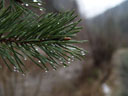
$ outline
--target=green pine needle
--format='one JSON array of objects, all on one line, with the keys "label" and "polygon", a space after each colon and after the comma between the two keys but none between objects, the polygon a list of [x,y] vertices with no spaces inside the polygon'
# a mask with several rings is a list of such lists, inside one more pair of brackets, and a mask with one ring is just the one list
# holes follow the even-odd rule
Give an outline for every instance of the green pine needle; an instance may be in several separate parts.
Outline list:
[{"label": "green pine needle", "polygon": [[[26,11],[23,6],[22,8],[18,4],[21,2],[17,2],[14,0],[9,0],[14,3],[9,3],[16,7],[16,11],[12,11],[12,6],[10,6],[7,8],[3,7],[4,5],[4,0],[1,1],[3,2],[0,2],[0,55],[3,60],[4,61],[6,66],[12,71],[14,66],[18,71],[23,72],[24,72],[25,66],[25,65],[22,59],[26,59],[27,58],[33,62],[35,64],[42,69],[47,70],[49,71],[48,66],[49,64],[55,71],[57,67],[63,65],[65,66],[75,59],[75,58],[81,60],[81,58],[83,58],[86,53],[86,51],[73,45],[75,43],[82,43],[83,41],[72,40],[72,39],[81,29],[82,28],[77,26],[81,20],[75,21],[74,23],[74,21],[77,16],[74,16],[74,11],[70,11],[63,13],[56,14],[54,13],[44,14],[40,16],[35,14],[30,11]],[[22,2],[26,2],[28,0],[22,0]],[[32,59],[36,57],[36,61]]]}]

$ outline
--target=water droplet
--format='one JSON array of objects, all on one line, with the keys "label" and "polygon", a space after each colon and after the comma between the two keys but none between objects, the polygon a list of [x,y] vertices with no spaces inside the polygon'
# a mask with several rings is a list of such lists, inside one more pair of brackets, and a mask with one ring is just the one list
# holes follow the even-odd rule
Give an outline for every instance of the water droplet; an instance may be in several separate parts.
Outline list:
[{"label": "water droplet", "polygon": [[65,64],[63,67],[66,68]]},{"label": "water droplet", "polygon": [[68,61],[71,61],[71,58],[68,58]]},{"label": "water droplet", "polygon": [[41,9],[40,7],[40,11],[43,11],[42,7]]},{"label": "water droplet", "polygon": [[11,47],[11,45],[8,46]]},{"label": "water droplet", "polygon": [[20,40],[18,37],[17,40]]},{"label": "water droplet", "polygon": [[40,49],[36,48],[36,52],[37,51]]},{"label": "water droplet", "polygon": [[55,46],[53,43],[52,46]]},{"label": "water droplet", "polygon": [[64,62],[61,61],[60,63],[62,64]]},{"label": "water droplet", "polygon": [[24,60],[26,61],[27,59],[25,56]]},{"label": "water droplet", "polygon": [[67,62],[69,64],[72,62]]},{"label": "water droplet", "polygon": [[4,38],[6,36],[2,35],[1,38]]},{"label": "water droplet", "polygon": [[59,60],[62,60],[62,58],[59,58]]},{"label": "water droplet", "polygon": [[53,62],[49,62],[52,64],[53,64]]},{"label": "water droplet", "polygon": [[42,40],[45,40],[43,37]]},{"label": "water droplet", "polygon": [[53,70],[56,71],[55,67]]},{"label": "water droplet", "polygon": [[12,71],[16,72],[18,70],[15,69]]},{"label": "water droplet", "polygon": [[70,56],[72,57],[72,60],[70,61],[74,61],[74,56]]},{"label": "water droplet", "polygon": [[15,67],[14,65],[14,69],[18,69]]},{"label": "water droplet", "polygon": [[12,71],[16,72],[17,70],[17,69],[14,65],[14,70]]},{"label": "water droplet", "polygon": [[37,0],[33,0],[33,2],[39,2]]},{"label": "water droplet", "polygon": [[25,4],[25,6],[29,6],[29,4]]},{"label": "water droplet", "polygon": [[24,72],[22,75],[23,76],[25,76]]},{"label": "water droplet", "polygon": [[39,3],[38,3],[39,6],[43,4]]},{"label": "water droplet", "polygon": [[59,22],[56,24],[61,24]]},{"label": "water droplet", "polygon": [[40,59],[38,62],[41,63]]},{"label": "water droplet", "polygon": [[40,27],[40,25],[37,26]]},{"label": "water droplet", "polygon": [[53,53],[53,51],[49,51],[52,53]]},{"label": "water droplet", "polygon": [[81,51],[81,53],[83,56],[86,55],[84,51]]},{"label": "water droplet", "polygon": [[71,24],[75,23],[73,22],[69,23]]},{"label": "water droplet", "polygon": [[47,73],[48,71],[49,70],[44,71]]}]

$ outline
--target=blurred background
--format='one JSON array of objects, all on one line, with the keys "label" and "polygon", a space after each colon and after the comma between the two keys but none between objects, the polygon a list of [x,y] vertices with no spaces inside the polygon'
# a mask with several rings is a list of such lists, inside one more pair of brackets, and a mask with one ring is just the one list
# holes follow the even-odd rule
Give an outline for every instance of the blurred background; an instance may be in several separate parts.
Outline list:
[{"label": "blurred background", "polygon": [[82,18],[82,22],[78,25],[83,26],[82,31],[78,34],[76,39],[81,40],[89,40],[89,42],[77,45],[89,51],[86,55],[84,61],[75,61],[71,63],[69,67],[64,68],[60,68],[56,71],[51,70],[51,71],[45,73],[31,65],[31,62],[25,61],[28,66],[30,70],[24,75],[16,72],[9,72],[6,67],[0,70],[0,96],[128,96],[127,88],[128,88],[128,44],[128,1],[126,0],[41,0],[45,3],[44,7],[46,8],[46,13],[51,12],[63,12],[67,10],[76,10],[76,14],[78,15],[78,19]]}]

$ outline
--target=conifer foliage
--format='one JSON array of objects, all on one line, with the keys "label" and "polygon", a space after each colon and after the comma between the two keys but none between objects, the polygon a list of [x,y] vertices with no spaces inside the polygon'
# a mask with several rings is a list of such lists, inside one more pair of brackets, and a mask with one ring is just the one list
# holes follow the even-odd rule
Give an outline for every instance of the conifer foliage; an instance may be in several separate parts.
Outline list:
[{"label": "conifer foliage", "polygon": [[62,13],[56,13],[40,14],[40,15],[33,12],[30,7],[37,8],[41,11],[43,11],[42,3],[41,1],[33,0],[34,1],[26,0],[0,0],[0,55],[6,66],[11,70],[15,69],[21,72],[25,72],[25,62],[24,64],[23,59],[25,60],[29,59],[30,60],[39,67],[44,70],[47,71],[49,70],[47,66],[50,65],[55,71],[57,67],[58,67],[62,65],[67,66],[72,60],[77,59],[81,60],[84,56],[86,52],[86,51],[73,45],[75,43],[81,43],[85,41],[86,40],[83,41],[73,40],[74,36],[81,30],[81,27],[76,26],[79,24],[80,20],[77,21],[75,20],[77,16],[74,15],[74,11],[69,11]]}]

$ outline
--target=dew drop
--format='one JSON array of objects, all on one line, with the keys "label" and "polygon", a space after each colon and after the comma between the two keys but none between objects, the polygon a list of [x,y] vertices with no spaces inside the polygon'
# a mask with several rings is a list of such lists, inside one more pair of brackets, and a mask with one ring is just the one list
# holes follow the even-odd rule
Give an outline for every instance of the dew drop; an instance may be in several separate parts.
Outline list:
[{"label": "dew drop", "polygon": [[55,46],[53,43],[52,46]]},{"label": "dew drop", "polygon": [[25,4],[25,6],[29,6],[29,4]]},{"label": "dew drop", "polygon": [[70,56],[72,57],[72,60],[70,61],[74,61],[74,56]]},{"label": "dew drop", "polygon": [[22,76],[24,77],[25,75],[23,72]]},{"label": "dew drop", "polygon": [[49,62],[52,64],[53,64],[53,62]]},{"label": "dew drop", "polygon": [[62,60],[62,58],[59,58],[59,60]]},{"label": "dew drop", "polygon": [[47,73],[48,71],[49,70],[44,71]]},{"label": "dew drop", "polygon": [[53,70],[56,71],[55,67]]},{"label": "dew drop", "polygon": [[68,61],[71,61],[71,58],[68,58]]},{"label": "dew drop", "polygon": [[17,69],[14,65],[14,70],[12,71],[16,72],[17,70]]},{"label": "dew drop", "polygon": [[56,66],[53,66],[53,70],[56,70]]},{"label": "dew drop", "polygon": [[38,62],[41,63],[40,59]]},{"label": "dew drop", "polygon": [[8,46],[11,47],[11,45]]},{"label": "dew drop", "polygon": [[39,6],[43,4],[39,3],[38,3]]},{"label": "dew drop", "polygon": [[40,49],[36,48],[36,52],[37,51]]},{"label": "dew drop", "polygon": [[27,59],[25,56],[24,60],[26,61]]},{"label": "dew drop", "polygon": [[72,62],[67,62],[69,64]]},{"label": "dew drop", "polygon": [[44,38],[41,40],[46,40]]},{"label": "dew drop", "polygon": [[40,7],[40,11],[43,11],[42,7],[41,9]]},{"label": "dew drop", "polygon": [[83,56],[86,55],[84,51],[81,51],[81,53]]},{"label": "dew drop", "polygon": [[55,68],[56,68],[56,66],[52,66]]},{"label": "dew drop", "polygon": [[18,37],[17,40],[20,40]]},{"label": "dew drop", "polygon": [[39,2],[37,0],[33,0],[33,2]]},{"label": "dew drop", "polygon": [[64,62],[61,61],[60,63],[62,64]]},{"label": "dew drop", "polygon": [[65,64],[63,67],[66,68]]},{"label": "dew drop", "polygon": [[4,38],[6,36],[2,35],[1,38]]},{"label": "dew drop", "polygon": [[49,51],[52,53],[53,53],[53,51]]},{"label": "dew drop", "polygon": [[37,26],[40,27],[40,25]]},{"label": "dew drop", "polygon": [[73,22],[69,23],[71,24],[75,23]]},{"label": "dew drop", "polygon": [[14,68],[15,69],[16,69],[15,65]]}]

